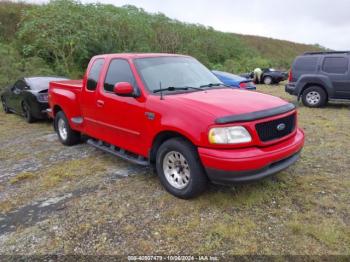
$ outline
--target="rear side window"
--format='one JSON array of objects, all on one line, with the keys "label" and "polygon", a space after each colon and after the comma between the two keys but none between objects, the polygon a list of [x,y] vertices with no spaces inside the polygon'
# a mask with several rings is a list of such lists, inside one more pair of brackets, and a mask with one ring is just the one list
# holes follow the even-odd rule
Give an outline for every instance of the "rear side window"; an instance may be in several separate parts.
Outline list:
[{"label": "rear side window", "polygon": [[97,90],[96,89],[97,85],[100,74],[102,68],[104,63],[104,59],[96,59],[93,64],[88,75],[87,84],[87,89],[91,91]]},{"label": "rear side window", "polygon": [[349,63],[348,59],[344,57],[327,57],[324,59],[323,66],[323,71],[327,73],[339,74],[343,74],[347,72]]},{"label": "rear side window", "polygon": [[104,89],[109,92],[113,92],[114,87],[116,83],[123,82],[128,82],[132,85],[135,86],[136,83],[129,64],[126,60],[120,59],[114,59],[110,64],[107,73],[104,84]]},{"label": "rear side window", "polygon": [[299,57],[296,61],[294,66],[295,68],[295,70],[300,71],[312,72],[316,70],[317,63],[318,61],[318,57],[316,56],[306,56],[304,57]]}]

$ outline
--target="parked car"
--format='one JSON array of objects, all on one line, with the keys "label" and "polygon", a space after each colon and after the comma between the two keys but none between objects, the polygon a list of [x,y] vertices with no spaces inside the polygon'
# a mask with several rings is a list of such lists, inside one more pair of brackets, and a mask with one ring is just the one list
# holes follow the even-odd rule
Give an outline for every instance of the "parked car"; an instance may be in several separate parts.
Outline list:
[{"label": "parked car", "polygon": [[251,90],[256,90],[256,87],[252,80],[240,76],[225,72],[213,70],[214,71],[212,71],[217,78],[226,85],[231,87],[236,88]]},{"label": "parked car", "polygon": [[67,78],[59,77],[28,77],[17,80],[14,84],[7,87],[4,90],[1,94],[1,99],[3,107],[6,114],[12,112],[24,116],[24,117],[28,123],[31,123],[37,119],[43,119],[47,117],[46,111],[48,108],[48,90],[50,81],[67,80]]},{"label": "parked car", "polygon": [[289,82],[286,86],[285,89],[289,94],[297,96],[299,100],[301,98],[304,105],[310,107],[321,107],[326,105],[329,100],[350,100],[350,74],[349,65],[350,51],[346,51],[344,52],[308,52],[296,58],[290,71],[289,78]]},{"label": "parked car", "polygon": [[83,80],[51,82],[49,90],[49,114],[54,120],[54,126],[60,141],[65,145],[73,145],[79,142],[81,134],[85,134],[92,138],[86,142],[100,149],[138,164],[146,166],[154,166],[162,184],[169,192],[178,197],[187,199],[197,195],[205,190],[208,180],[221,184],[227,184],[261,179],[281,171],[297,161],[304,142],[304,132],[297,127],[296,109],[294,105],[276,97],[254,92],[245,92],[225,86],[204,66],[195,59],[189,56],[158,54],[111,54],[92,57]]},{"label": "parked car", "polygon": [[252,80],[254,79],[254,72],[249,72],[251,73],[243,73],[238,76],[240,76],[247,79]]},{"label": "parked car", "polygon": [[260,81],[266,85],[277,84],[288,79],[288,72],[281,71],[270,68],[264,68],[262,69],[263,73]]},{"label": "parked car", "polygon": [[[260,82],[255,84],[264,84],[266,85],[279,84],[279,83],[288,79],[288,72],[281,71],[270,68],[263,68],[262,71],[263,71]],[[245,77],[249,79],[253,79],[254,77],[254,72],[250,72],[252,73],[245,73],[240,75],[240,76]]]}]

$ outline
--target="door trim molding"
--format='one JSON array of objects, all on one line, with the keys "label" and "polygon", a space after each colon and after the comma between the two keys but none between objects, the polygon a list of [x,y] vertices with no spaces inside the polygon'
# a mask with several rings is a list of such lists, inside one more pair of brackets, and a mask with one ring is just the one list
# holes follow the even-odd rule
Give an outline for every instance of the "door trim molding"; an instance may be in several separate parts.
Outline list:
[{"label": "door trim molding", "polygon": [[125,132],[126,133],[131,134],[136,136],[140,136],[140,132],[139,132],[132,130],[117,126],[108,124],[104,122],[100,121],[91,118],[87,118],[86,116],[85,120],[89,121],[96,124],[102,125],[111,129],[112,129]]}]

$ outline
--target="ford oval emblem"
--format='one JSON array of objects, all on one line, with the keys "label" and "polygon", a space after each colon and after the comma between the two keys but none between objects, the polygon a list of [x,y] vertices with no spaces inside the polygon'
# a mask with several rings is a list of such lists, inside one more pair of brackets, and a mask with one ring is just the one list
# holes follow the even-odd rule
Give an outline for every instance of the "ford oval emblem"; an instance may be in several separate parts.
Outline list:
[{"label": "ford oval emblem", "polygon": [[279,123],[281,124],[277,125],[277,129],[278,131],[282,131],[285,130],[286,126],[287,125],[283,123]]}]

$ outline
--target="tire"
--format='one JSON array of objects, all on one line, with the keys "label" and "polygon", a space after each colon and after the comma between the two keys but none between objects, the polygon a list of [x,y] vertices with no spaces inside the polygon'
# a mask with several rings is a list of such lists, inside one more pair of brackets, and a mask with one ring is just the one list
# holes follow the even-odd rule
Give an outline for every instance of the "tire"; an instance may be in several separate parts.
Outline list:
[{"label": "tire", "polygon": [[22,107],[23,115],[27,123],[33,123],[35,120],[36,119],[32,116],[29,104],[27,102],[23,102],[22,105]]},{"label": "tire", "polygon": [[6,103],[5,98],[2,97],[1,99],[3,110],[6,114],[12,113],[11,112]]},{"label": "tire", "polygon": [[162,144],[157,152],[156,161],[156,170],[162,184],[168,192],[179,198],[186,199],[194,198],[203,192],[207,188],[208,180],[198,155],[197,150],[191,143],[181,138],[174,138],[166,141]]},{"label": "tire", "polygon": [[325,106],[327,102],[327,95],[323,88],[322,88],[318,86],[312,86],[303,91],[302,96],[302,101],[305,106],[312,108],[317,108]]},{"label": "tire", "polygon": [[70,127],[68,120],[63,111],[61,111],[56,114],[54,121],[55,129],[59,139],[62,144],[69,146],[75,145],[79,143],[80,143],[81,134]]},{"label": "tire", "polygon": [[263,79],[263,83],[266,85],[272,85],[273,84],[273,80],[271,76],[265,76]]}]

